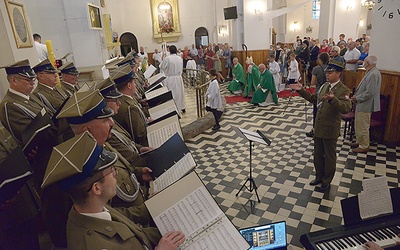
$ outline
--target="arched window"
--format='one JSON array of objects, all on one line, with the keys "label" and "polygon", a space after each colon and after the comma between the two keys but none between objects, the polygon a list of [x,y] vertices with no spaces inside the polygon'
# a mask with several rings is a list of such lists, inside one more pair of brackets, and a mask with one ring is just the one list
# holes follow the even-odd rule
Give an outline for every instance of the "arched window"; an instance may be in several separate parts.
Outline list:
[{"label": "arched window", "polygon": [[200,45],[204,46],[208,46],[209,40],[208,33],[207,29],[203,27],[200,27],[196,29],[195,34],[195,45],[197,49],[199,46]]},{"label": "arched window", "polygon": [[123,33],[120,38],[120,40],[121,46],[120,44],[121,50],[121,54],[124,56],[130,52],[130,51],[135,50],[137,53],[138,51],[138,44],[137,39],[135,35],[129,32],[125,33]]}]

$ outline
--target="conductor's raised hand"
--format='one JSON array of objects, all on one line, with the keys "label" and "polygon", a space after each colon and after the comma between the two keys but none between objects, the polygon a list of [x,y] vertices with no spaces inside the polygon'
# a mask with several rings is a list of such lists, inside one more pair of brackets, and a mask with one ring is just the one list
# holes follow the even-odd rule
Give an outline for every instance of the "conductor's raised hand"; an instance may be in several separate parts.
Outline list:
[{"label": "conductor's raised hand", "polygon": [[322,99],[326,100],[330,100],[334,98],[334,92],[332,91],[328,91],[330,92],[325,95],[321,97],[323,98]]},{"label": "conductor's raised hand", "polygon": [[159,250],[174,250],[178,248],[185,240],[185,236],[182,232],[178,231],[173,231],[175,232],[169,232],[162,237],[159,242],[156,248],[154,249]]},{"label": "conductor's raised hand", "polygon": [[294,84],[290,84],[289,87],[290,88],[297,91],[297,90],[301,90],[302,89],[302,85],[300,83],[296,83]]}]

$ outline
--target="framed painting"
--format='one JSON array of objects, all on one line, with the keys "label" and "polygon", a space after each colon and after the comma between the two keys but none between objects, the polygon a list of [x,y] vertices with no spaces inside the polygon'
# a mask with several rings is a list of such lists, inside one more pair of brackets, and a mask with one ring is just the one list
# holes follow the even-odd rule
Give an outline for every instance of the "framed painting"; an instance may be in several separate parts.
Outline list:
[{"label": "framed painting", "polygon": [[5,0],[10,22],[12,27],[14,37],[16,42],[17,48],[24,48],[33,47],[33,45],[31,33],[27,22],[25,10],[23,5],[18,3],[7,0]]},{"label": "framed painting", "polygon": [[150,0],[151,2],[152,17],[153,25],[153,37],[159,42],[173,42],[178,40],[181,34],[179,19],[179,15],[178,0]]}]

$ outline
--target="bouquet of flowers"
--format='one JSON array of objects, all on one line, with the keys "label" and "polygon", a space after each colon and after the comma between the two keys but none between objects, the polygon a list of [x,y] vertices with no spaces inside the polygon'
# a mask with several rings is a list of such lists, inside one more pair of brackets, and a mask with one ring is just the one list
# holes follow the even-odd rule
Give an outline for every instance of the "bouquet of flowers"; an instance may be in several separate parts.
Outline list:
[{"label": "bouquet of flowers", "polygon": [[170,33],[174,32],[174,31],[173,27],[169,24],[164,25],[161,29],[161,32],[164,33]]}]

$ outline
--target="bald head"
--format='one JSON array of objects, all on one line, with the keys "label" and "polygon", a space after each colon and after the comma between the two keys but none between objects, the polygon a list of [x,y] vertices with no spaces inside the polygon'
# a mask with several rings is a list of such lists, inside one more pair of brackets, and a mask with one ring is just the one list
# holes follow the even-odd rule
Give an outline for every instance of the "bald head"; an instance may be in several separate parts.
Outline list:
[{"label": "bald head", "polygon": [[265,64],[261,63],[262,64],[259,64],[258,68],[259,66],[259,70],[261,73],[265,71],[266,67]]}]

